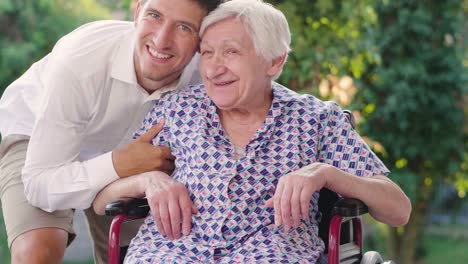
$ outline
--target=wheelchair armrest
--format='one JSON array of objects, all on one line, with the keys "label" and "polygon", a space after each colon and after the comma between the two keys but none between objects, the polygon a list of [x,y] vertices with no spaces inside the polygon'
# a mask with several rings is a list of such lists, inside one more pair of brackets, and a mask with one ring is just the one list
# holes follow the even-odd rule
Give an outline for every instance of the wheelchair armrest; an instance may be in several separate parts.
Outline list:
[{"label": "wheelchair armrest", "polygon": [[115,216],[121,214],[123,214],[130,218],[141,218],[145,217],[148,213],[150,209],[146,198],[133,198],[135,199],[124,200],[120,200],[114,201],[106,205],[105,212],[105,216]]},{"label": "wheelchair armrest", "polygon": [[332,215],[337,215],[345,217],[355,217],[368,213],[368,207],[361,201],[357,199],[351,198],[340,198],[334,205],[332,211]]}]

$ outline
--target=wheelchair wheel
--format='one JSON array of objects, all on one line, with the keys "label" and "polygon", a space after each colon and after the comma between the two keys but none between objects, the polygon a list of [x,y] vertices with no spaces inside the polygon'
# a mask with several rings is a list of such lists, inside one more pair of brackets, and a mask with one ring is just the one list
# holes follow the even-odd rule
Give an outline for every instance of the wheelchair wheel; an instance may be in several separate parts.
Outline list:
[{"label": "wheelchair wheel", "polygon": [[383,263],[383,260],[381,256],[378,252],[374,251],[369,251],[364,254],[360,264],[379,264]]}]

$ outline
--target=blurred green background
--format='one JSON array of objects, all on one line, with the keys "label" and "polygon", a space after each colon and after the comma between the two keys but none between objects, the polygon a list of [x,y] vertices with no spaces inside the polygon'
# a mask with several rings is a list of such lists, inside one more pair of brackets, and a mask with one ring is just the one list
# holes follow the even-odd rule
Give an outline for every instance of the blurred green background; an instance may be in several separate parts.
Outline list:
[{"label": "blurred green background", "polygon": [[[287,16],[293,36],[292,51],[279,82],[299,92],[313,94],[323,99],[335,100],[345,108],[353,110],[357,120],[359,131],[392,171],[391,177],[402,187],[412,200],[413,210],[409,225],[394,229],[366,218],[366,249],[378,249],[387,257],[404,264],[423,263],[468,263],[468,203],[465,195],[468,190],[468,15],[468,0],[429,0],[425,1],[407,0],[284,0],[268,1],[281,9]],[[35,61],[50,51],[57,39],[85,22],[101,19],[132,19],[132,0],[0,0],[0,93]],[[0,263],[10,263],[3,221],[0,213]],[[93,263],[90,259],[80,263]]]}]

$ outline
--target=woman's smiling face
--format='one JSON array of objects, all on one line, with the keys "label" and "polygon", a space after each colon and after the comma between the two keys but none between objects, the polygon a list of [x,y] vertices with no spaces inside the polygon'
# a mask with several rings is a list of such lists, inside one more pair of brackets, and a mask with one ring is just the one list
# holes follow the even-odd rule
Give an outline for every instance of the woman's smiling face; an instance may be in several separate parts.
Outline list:
[{"label": "woman's smiling face", "polygon": [[272,64],[267,62],[257,54],[251,38],[240,18],[228,18],[215,23],[207,28],[202,38],[200,46],[201,59],[200,64],[200,70],[207,93],[214,102],[218,108],[226,110],[237,108],[248,108],[255,105],[255,96],[262,95],[271,89],[271,75],[268,71]]}]

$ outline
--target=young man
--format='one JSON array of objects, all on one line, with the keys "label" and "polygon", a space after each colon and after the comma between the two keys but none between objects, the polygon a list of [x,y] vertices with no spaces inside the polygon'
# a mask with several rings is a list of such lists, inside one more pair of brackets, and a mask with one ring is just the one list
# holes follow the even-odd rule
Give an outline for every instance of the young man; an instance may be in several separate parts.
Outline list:
[{"label": "young man", "polygon": [[[191,61],[199,45],[198,31],[203,17],[221,2],[213,0],[140,0],[137,5],[134,23],[117,21],[101,21],[82,26],[60,40],[50,54],[33,65],[26,73],[7,88],[0,102],[0,129],[3,139],[0,146],[0,182],[2,206],[13,263],[61,263],[66,245],[72,241],[75,235],[72,228],[73,208],[86,209],[90,206],[97,192],[108,184],[118,179],[153,170],[171,171],[173,167],[170,149],[152,146],[149,142],[159,131],[161,127],[155,127],[140,139],[131,142],[131,135],[135,131],[154,102],[171,91],[183,86],[197,82],[196,61]],[[85,210],[95,246],[95,259],[97,263],[107,263],[107,232],[110,219],[96,216],[91,210]]]}]

